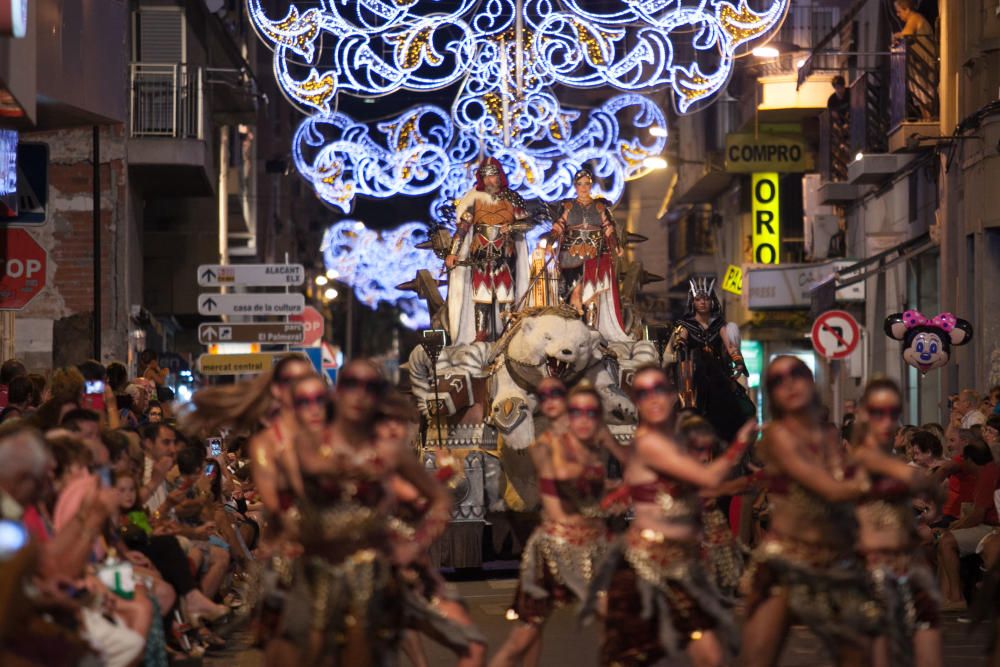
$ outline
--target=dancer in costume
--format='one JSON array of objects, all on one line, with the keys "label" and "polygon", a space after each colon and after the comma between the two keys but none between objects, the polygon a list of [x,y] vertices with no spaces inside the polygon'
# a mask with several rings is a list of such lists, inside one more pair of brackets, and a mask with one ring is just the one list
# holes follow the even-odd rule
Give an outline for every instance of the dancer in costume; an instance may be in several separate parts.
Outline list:
[{"label": "dancer in costume", "polygon": [[684,408],[695,408],[710,421],[723,441],[731,441],[741,426],[755,415],[755,408],[745,389],[738,381],[739,375],[749,375],[740,350],[740,335],[738,325],[727,323],[722,315],[722,307],[714,291],[715,279],[694,278],[689,281],[689,291],[685,315],[677,321],[672,340],[673,348],[677,356]]},{"label": "dancer in costume", "polygon": [[[727,480],[714,489],[702,490],[702,518],[703,528],[701,546],[701,556],[710,577],[724,595],[731,597],[736,594],[745,563],[743,548],[731,529],[728,518],[720,505],[722,497],[743,492],[749,485],[749,478],[742,477],[735,479]],[[693,416],[682,420],[678,435],[688,451],[701,465],[707,465],[717,457],[719,442],[711,425],[701,417]]]},{"label": "dancer in costume", "polygon": [[894,381],[882,378],[869,381],[859,402],[859,417],[854,426],[857,444],[852,457],[871,473],[872,491],[857,508],[859,528],[858,550],[865,559],[875,596],[886,616],[874,645],[875,664],[896,667],[936,667],[942,664],[940,597],[934,575],[923,560],[913,506],[914,496],[931,490],[933,482],[920,470],[891,455],[902,409],[902,394]]},{"label": "dancer in costume", "polygon": [[640,415],[633,450],[625,467],[624,480],[630,490],[635,517],[621,541],[611,549],[594,588],[607,590],[607,614],[600,664],[608,666],[635,667],[657,664],[665,657],[673,658],[685,651],[695,667],[723,664],[726,652],[735,651],[739,635],[726,603],[702,567],[700,555],[701,504],[698,489],[718,486],[750,444],[756,425],[749,421],[740,432],[740,438],[723,456],[704,466],[692,457],[673,438],[678,396],[674,381],[659,367],[647,367],[637,370],[632,386],[633,399]]},{"label": "dancer in costume", "polygon": [[776,665],[791,623],[804,624],[825,643],[840,665],[865,664],[881,619],[879,607],[872,600],[865,569],[856,554],[857,532],[854,503],[868,492],[871,483],[865,475],[848,476],[845,455],[837,434],[828,432],[821,423],[819,398],[809,367],[793,356],[777,357],[766,370],[764,382],[773,418],[756,449],[759,458],[765,462],[770,504],[770,530],[755,550],[745,577],[747,618],[743,627],[741,664],[750,667]]},{"label": "dancer in costume", "polygon": [[294,497],[302,495],[303,489],[295,447],[300,428],[292,404],[291,387],[297,380],[313,375],[312,366],[304,356],[292,354],[277,359],[270,372],[262,374],[252,381],[230,385],[207,387],[196,392],[193,398],[196,410],[185,418],[184,430],[204,436],[217,434],[224,426],[235,432],[254,432],[248,444],[254,484],[268,517],[262,526],[258,557],[266,558],[267,568],[260,573],[260,603],[256,611],[256,642],[265,646],[271,639],[284,605],[285,593],[278,581],[290,579],[292,559],[296,550],[287,539],[285,517],[294,515]]},{"label": "dancer in costume", "polygon": [[477,170],[475,186],[460,201],[456,209],[457,227],[445,264],[450,273],[447,299],[450,337],[454,345],[495,340],[502,327],[502,316],[518,303],[527,290],[530,273],[529,256],[523,234],[514,228],[515,223],[523,223],[529,217],[522,198],[509,188],[503,168],[495,158],[487,158]]},{"label": "dancer in costume", "polygon": [[549,251],[558,254],[560,279],[559,292],[560,300],[573,306],[582,315],[589,326],[596,329],[609,341],[626,341],[631,340],[623,329],[622,315],[615,259],[623,255],[609,201],[592,197],[593,173],[584,167],[574,175],[575,198],[562,203],[561,212],[551,229]]},{"label": "dancer in costume", "polygon": [[[308,436],[297,449],[305,493],[295,499],[299,512],[298,541],[304,551],[296,566],[279,630],[280,638],[267,647],[269,665],[329,665],[333,667],[385,667],[396,664],[398,641],[404,622],[403,587],[396,566],[412,563],[442,531],[450,517],[448,497],[416,460],[411,451],[395,442],[380,441],[373,433],[377,404],[387,385],[376,367],[366,360],[352,360],[339,373],[333,420],[328,422],[329,396],[320,378],[301,380],[293,388],[293,401],[297,417]],[[390,525],[391,498],[388,487],[393,475],[400,475],[426,499],[427,509],[408,542],[393,541]]]},{"label": "dancer in costume", "polygon": [[[486,651],[485,638],[475,626],[455,587],[447,583],[432,564],[429,556],[425,551],[411,562],[399,568],[404,585],[404,622],[407,629],[402,638],[401,648],[415,667],[425,667],[429,665],[419,635],[423,633],[459,655],[458,667],[480,667],[484,664]],[[400,449],[413,448],[419,416],[412,400],[391,389],[380,401],[375,433],[381,442],[395,442]],[[390,482],[395,505],[390,523],[394,542],[404,545],[412,541],[428,509],[427,499],[413,484],[395,474]],[[435,475],[439,483],[446,483],[462,474],[461,463],[443,449],[436,456],[437,469]]]},{"label": "dancer in costume", "polygon": [[603,423],[603,406],[599,395],[589,383],[577,385],[569,394],[567,402],[568,429],[562,433],[544,432],[529,449],[538,474],[543,510],[543,522],[532,534],[524,548],[521,564],[519,585],[508,618],[519,621],[490,663],[490,667],[504,667],[529,663],[528,658],[536,661],[540,651],[542,628],[554,608],[584,599],[591,580],[601,562],[607,542],[607,530],[600,505],[605,488],[605,467],[601,460],[600,439]]}]

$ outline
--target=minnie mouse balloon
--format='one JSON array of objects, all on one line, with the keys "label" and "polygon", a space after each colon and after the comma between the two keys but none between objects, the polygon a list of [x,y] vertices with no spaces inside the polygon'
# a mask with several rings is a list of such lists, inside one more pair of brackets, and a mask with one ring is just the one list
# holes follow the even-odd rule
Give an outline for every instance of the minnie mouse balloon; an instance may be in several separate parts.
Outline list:
[{"label": "minnie mouse balloon", "polygon": [[933,318],[927,318],[916,310],[909,310],[903,313],[892,314],[885,319],[884,328],[886,336],[903,342],[902,356],[907,364],[916,368],[924,375],[929,371],[946,365],[950,358],[951,346],[964,345],[972,339],[973,332],[972,325],[967,321],[956,317],[951,313],[942,313]]}]

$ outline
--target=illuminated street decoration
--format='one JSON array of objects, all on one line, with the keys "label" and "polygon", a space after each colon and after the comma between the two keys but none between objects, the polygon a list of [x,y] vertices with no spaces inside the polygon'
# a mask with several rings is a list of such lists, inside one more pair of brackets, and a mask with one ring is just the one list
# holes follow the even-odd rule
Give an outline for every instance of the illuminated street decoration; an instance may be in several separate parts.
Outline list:
[{"label": "illuminated street decoration", "polygon": [[[325,201],[348,213],[356,196],[385,197],[441,192],[439,203],[457,197],[472,184],[471,165],[485,155],[498,156],[524,197],[554,199],[571,195],[571,174],[584,163],[594,170],[606,196],[616,200],[627,181],[646,175],[643,159],[663,154],[665,136],[651,137],[648,127],[667,127],[663,110],[637,93],[669,89],[676,109],[685,114],[709,103],[728,81],[735,59],[777,30],[787,12],[789,0],[629,0],[605,3],[606,12],[587,11],[579,0],[458,0],[443,7],[439,0],[334,0],[303,9],[291,3],[284,18],[267,17],[259,0],[248,0],[249,14],[261,38],[274,49],[274,74],[288,100],[311,116],[297,132],[294,149],[295,163]],[[371,98],[401,91],[433,91],[457,84],[459,89],[451,109],[420,105],[382,123],[361,124],[335,109],[339,93]],[[608,88],[623,92],[586,113],[565,107],[553,92],[557,85],[575,89]],[[518,5],[522,22],[515,25]]]},{"label": "illuminated street decoration", "polygon": [[326,269],[335,271],[338,280],[351,286],[358,300],[374,310],[383,302],[397,306],[401,309],[403,323],[412,328],[429,326],[429,317],[425,304],[412,292],[401,291],[395,286],[412,280],[418,270],[432,268],[438,261],[431,250],[416,248],[417,244],[427,240],[427,228],[423,223],[409,222],[390,230],[376,231],[367,228],[362,222],[355,220],[342,220],[329,228],[325,234],[320,248]]},{"label": "illuminated street decoration", "polygon": [[[626,181],[641,177],[651,170],[642,164],[646,157],[662,154],[667,139],[644,132],[644,138],[622,138],[621,126],[624,121],[635,127],[666,126],[663,111],[642,95],[618,95],[588,114],[586,124],[576,131],[570,126],[556,138],[549,133],[528,145],[505,147],[502,141],[462,129],[440,107],[418,106],[372,128],[340,112],[307,118],[299,127],[293,141],[293,157],[297,170],[312,183],[320,198],[347,213],[356,195],[384,198],[400,195],[439,194],[432,210],[459,198],[474,185],[474,166],[481,154],[492,155],[502,162],[512,187],[527,199],[557,200],[571,195],[573,174],[586,163],[600,180],[594,191],[615,202],[621,197]],[[574,121],[581,113],[576,111],[560,112]]]}]

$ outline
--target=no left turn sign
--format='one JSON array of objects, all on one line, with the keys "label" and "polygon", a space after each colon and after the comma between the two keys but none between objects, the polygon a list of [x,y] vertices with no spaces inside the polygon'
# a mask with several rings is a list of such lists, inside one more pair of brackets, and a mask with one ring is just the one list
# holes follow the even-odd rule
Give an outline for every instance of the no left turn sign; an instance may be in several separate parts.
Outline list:
[{"label": "no left turn sign", "polygon": [[860,340],[860,330],[857,321],[847,312],[840,310],[832,310],[824,313],[817,318],[812,328],[812,343],[817,353],[830,360],[837,360],[847,358],[857,347]]}]

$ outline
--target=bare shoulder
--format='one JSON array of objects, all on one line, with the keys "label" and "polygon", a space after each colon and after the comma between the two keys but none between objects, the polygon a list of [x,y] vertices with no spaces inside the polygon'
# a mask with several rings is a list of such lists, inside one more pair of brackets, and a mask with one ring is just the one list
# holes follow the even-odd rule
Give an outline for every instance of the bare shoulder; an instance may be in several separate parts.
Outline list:
[{"label": "bare shoulder", "polygon": [[654,431],[646,431],[641,434],[636,436],[634,443],[635,450],[641,456],[650,453],[669,451],[673,451],[677,448],[674,440],[665,434]]}]

